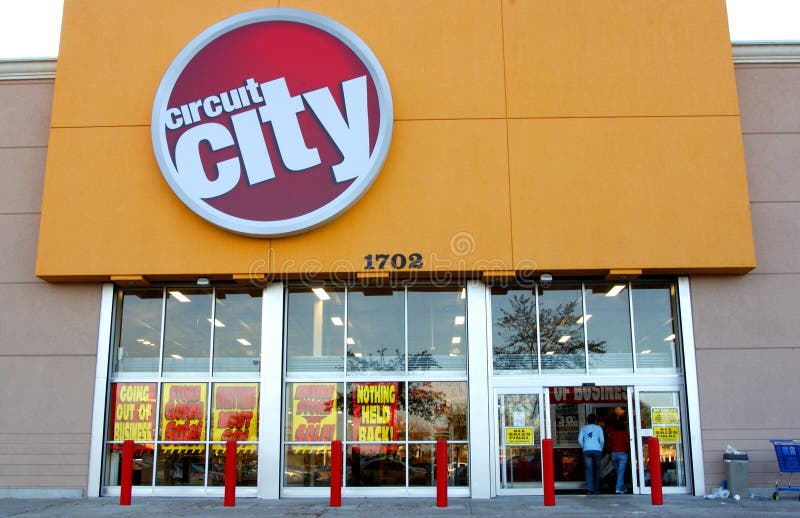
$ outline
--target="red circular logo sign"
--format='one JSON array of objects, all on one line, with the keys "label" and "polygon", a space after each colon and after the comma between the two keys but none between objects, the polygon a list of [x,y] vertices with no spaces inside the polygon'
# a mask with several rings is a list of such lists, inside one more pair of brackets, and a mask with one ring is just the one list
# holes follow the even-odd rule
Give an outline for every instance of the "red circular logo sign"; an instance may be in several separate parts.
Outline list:
[{"label": "red circular logo sign", "polygon": [[234,16],[207,29],[182,50],[167,70],[157,92],[153,110],[151,132],[156,159],[167,182],[182,201],[197,214],[220,227],[243,234],[266,237],[304,232],[337,216],[358,200],[377,176],[388,152],[393,122],[392,101],[387,79],[377,59],[363,42],[345,27],[320,15],[292,9],[263,9]]}]

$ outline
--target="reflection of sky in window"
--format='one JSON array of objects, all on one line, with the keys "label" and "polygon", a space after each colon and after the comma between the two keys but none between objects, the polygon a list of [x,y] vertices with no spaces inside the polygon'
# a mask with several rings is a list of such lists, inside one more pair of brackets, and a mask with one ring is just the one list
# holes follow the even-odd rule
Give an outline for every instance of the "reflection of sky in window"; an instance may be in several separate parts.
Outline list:
[{"label": "reflection of sky in window", "polygon": [[211,290],[193,290],[185,289],[179,291],[188,301],[180,299],[170,292],[167,299],[165,327],[164,371],[193,372],[203,372],[208,370],[208,362],[204,360],[209,358],[210,348],[210,343],[212,304]]},{"label": "reflection of sky in window", "polygon": [[[400,365],[396,365],[390,370],[403,370],[402,359],[405,346],[404,333],[404,291],[391,291],[389,295],[385,290],[357,289],[348,292],[348,327],[347,332],[348,356],[377,359],[384,355],[386,360],[398,361]],[[383,367],[389,367],[384,361]]]},{"label": "reflection of sky in window", "polygon": [[[215,329],[214,340],[214,371],[258,371],[258,362],[253,361],[237,362],[231,360],[238,359],[256,359],[260,356],[261,330],[261,290],[222,290],[218,289],[216,293],[216,306],[215,320],[225,327],[217,325]],[[227,359],[231,361],[218,361],[220,359]]]},{"label": "reflection of sky in window", "polygon": [[287,313],[288,322],[287,335],[287,353],[289,357],[308,356],[341,356],[343,352],[344,332],[343,324],[344,312],[344,293],[327,287],[325,291],[330,298],[326,300],[322,300],[307,287],[290,289]]},{"label": "reflection of sky in window", "polygon": [[115,352],[116,358],[119,362],[115,362],[115,369],[119,371],[156,371],[158,367],[158,357],[160,349],[160,337],[162,302],[162,289],[131,292],[127,292],[123,295],[121,328],[120,332],[119,345]]},{"label": "reflection of sky in window", "polygon": [[637,361],[640,368],[655,367],[677,367],[677,346],[679,338],[676,332],[676,323],[673,313],[673,303],[671,293],[671,285],[667,284],[649,285],[635,285],[632,293],[633,299],[636,342]]},{"label": "reflection of sky in window", "polygon": [[[615,295],[609,296],[615,284],[586,284],[586,313],[593,315],[586,323],[588,340],[590,345],[590,369],[603,368],[632,370],[632,356],[629,301],[627,288],[620,291]],[[592,359],[597,360],[593,364]]]},{"label": "reflection of sky in window", "polygon": [[460,288],[446,291],[436,291],[408,290],[408,349],[409,355],[419,354],[426,351],[432,355],[464,355],[466,350],[465,300],[461,299]]}]

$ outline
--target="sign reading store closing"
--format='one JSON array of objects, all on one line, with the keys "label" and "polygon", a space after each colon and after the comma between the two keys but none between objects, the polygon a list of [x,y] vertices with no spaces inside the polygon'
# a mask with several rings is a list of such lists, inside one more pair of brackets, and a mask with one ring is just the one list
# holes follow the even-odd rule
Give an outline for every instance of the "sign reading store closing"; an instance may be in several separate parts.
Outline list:
[{"label": "sign reading store closing", "polygon": [[308,230],[336,217],[358,200],[376,178],[388,153],[393,124],[392,100],[386,76],[372,51],[352,31],[323,16],[303,11],[279,8],[252,11],[229,18],[205,30],[183,49],[168,68],[157,91],[153,108],[151,134],[156,158],[165,179],[179,198],[194,212],[214,224],[237,233],[263,237],[287,235]]}]

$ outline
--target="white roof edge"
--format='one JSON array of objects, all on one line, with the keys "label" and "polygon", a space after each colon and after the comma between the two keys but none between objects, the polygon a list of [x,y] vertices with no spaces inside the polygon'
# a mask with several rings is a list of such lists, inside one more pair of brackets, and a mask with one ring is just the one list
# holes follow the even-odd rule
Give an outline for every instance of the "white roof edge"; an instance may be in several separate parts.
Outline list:
[{"label": "white roof edge", "polygon": [[751,42],[743,43],[733,42],[732,44],[734,63],[738,64],[759,63],[763,64],[774,63],[800,63],[800,42],[773,42],[765,41],[763,42]]},{"label": "white roof edge", "polygon": [[56,67],[56,58],[47,58],[45,59],[28,59],[0,60],[0,81],[7,80],[55,79]]}]

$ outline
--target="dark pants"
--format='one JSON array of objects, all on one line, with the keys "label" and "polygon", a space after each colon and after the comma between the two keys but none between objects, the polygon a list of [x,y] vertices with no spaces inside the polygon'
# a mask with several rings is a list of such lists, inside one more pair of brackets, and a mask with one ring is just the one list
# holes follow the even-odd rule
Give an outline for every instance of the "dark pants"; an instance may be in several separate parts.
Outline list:
[{"label": "dark pants", "polygon": [[585,475],[588,492],[598,493],[599,491],[600,476],[602,453],[601,451],[584,451],[583,455],[585,467]]}]

